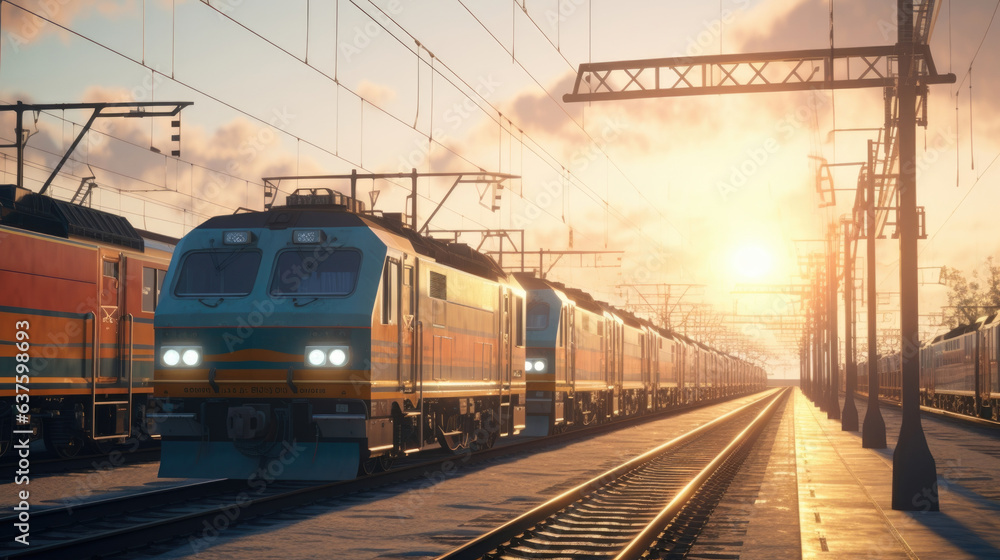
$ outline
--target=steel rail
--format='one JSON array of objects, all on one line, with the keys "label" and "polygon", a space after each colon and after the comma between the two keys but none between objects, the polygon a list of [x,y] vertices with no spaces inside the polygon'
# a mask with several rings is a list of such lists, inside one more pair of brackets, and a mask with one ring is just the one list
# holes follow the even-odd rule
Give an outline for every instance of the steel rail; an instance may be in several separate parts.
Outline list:
[{"label": "steel rail", "polygon": [[[248,487],[246,481],[209,481],[213,484],[226,485],[230,500],[221,491],[206,497],[204,491],[194,491],[195,498],[188,497],[191,492],[177,487],[77,505],[47,514],[43,511],[32,515],[32,539],[46,540],[45,544],[24,550],[0,550],[0,558],[53,558],[105,556],[113,553],[145,547],[151,543],[192,534],[211,526],[216,520],[225,518],[227,528],[254,518],[375,488],[424,477],[427,472],[442,469],[447,463],[452,471],[456,463],[466,468],[507,455],[561,445],[576,440],[654,420],[678,413],[680,408],[656,414],[651,414],[547,437],[519,441],[464,455],[440,452],[437,458],[362,478],[283,490],[285,484],[277,482],[266,484],[272,493],[265,496],[250,496],[257,491]],[[60,534],[60,541],[50,543],[39,527],[40,522],[45,527],[76,527],[78,532],[86,532],[78,538]],[[155,508],[174,507],[182,504],[188,511],[150,520],[138,519],[145,513],[153,513]],[[106,519],[110,515],[126,514],[131,518],[120,526],[108,529]],[[90,533],[78,526],[100,521],[100,527]],[[206,500],[210,504],[195,511],[190,510]],[[226,503],[217,506],[221,498]],[[43,521],[49,515],[52,522]]]},{"label": "steel rail", "polygon": [[537,526],[554,514],[600,489],[656,458],[672,451],[719,428],[737,416],[766,399],[771,399],[773,403],[782,394],[787,394],[787,390],[770,393],[765,397],[721,416],[685,434],[673,439],[573,488],[467,543],[437,558],[437,560],[449,560],[473,558],[481,558],[494,551],[531,528]]},{"label": "steel rail", "polygon": [[754,440],[769,422],[780,404],[788,394],[788,388],[779,393],[751,423],[743,430],[706,466],[688,483],[632,541],[615,556],[613,560],[631,560],[639,558],[649,550],[651,546],[705,484],[713,477],[744,443]]},{"label": "steel rail", "polygon": [[[100,499],[35,511],[31,513],[30,521],[32,534],[39,535],[48,530],[65,527],[97,520],[104,518],[110,509],[119,514],[139,511],[232,490],[242,485],[242,481],[223,480],[219,479],[192,483],[123,496]],[[19,532],[12,525],[18,522],[18,515],[0,517],[0,542],[10,542]]]}]

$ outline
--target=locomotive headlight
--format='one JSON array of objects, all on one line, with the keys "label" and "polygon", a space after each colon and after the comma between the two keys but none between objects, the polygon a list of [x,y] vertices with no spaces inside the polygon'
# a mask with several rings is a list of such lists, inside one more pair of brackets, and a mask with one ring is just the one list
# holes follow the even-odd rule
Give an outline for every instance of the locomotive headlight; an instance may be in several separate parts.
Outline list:
[{"label": "locomotive headlight", "polygon": [[190,348],[183,351],[181,358],[183,362],[186,366],[194,366],[198,364],[201,359],[201,355],[199,349]]},{"label": "locomotive headlight", "polygon": [[316,366],[322,366],[326,361],[326,354],[323,350],[319,349],[312,349],[307,353],[307,358],[309,365]]},{"label": "locomotive headlight", "polygon": [[167,366],[176,366],[180,361],[180,353],[176,349],[170,348],[163,351],[161,359],[163,364]]},{"label": "locomotive headlight", "polygon": [[330,351],[329,358],[332,365],[336,367],[342,367],[347,363],[348,359],[348,355],[346,349],[342,348],[335,348]]},{"label": "locomotive headlight", "polygon": [[533,364],[530,360],[525,362],[525,370],[529,372],[532,371],[533,371]]},{"label": "locomotive headlight", "polygon": [[533,360],[533,366],[531,370],[537,372],[544,372],[546,367],[545,361],[541,360]]},{"label": "locomotive headlight", "polygon": [[305,365],[312,367],[343,367],[349,362],[350,356],[350,350],[348,346],[340,346],[326,345],[324,346],[307,346],[304,351]]},{"label": "locomotive headlight", "polygon": [[161,364],[168,367],[193,367],[199,365],[202,359],[202,348],[199,346],[166,346],[161,348]]}]

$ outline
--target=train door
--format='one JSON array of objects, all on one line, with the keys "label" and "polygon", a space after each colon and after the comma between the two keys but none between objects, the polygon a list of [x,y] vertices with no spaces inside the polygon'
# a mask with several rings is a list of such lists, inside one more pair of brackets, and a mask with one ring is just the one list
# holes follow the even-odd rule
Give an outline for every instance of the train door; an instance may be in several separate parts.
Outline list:
[{"label": "train door", "polygon": [[610,391],[610,393],[606,393],[608,397],[605,413],[607,417],[611,417],[617,410],[618,406],[617,399],[617,392],[614,388],[615,378],[615,373],[617,370],[617,365],[615,350],[615,322],[607,316],[604,317],[605,335],[604,339],[605,373],[605,391]]},{"label": "train door", "polygon": [[133,387],[132,382],[131,353],[133,329],[132,316],[125,307],[127,290],[125,285],[130,272],[128,259],[122,253],[101,251],[101,273],[98,317],[99,321],[98,336],[94,346],[95,365],[91,388],[91,408],[89,418],[89,430],[93,439],[97,440],[123,437],[129,435]]},{"label": "train door", "polygon": [[615,380],[615,413],[619,414],[623,404],[624,370],[625,355],[624,350],[624,331],[622,323],[615,321],[613,324],[615,335],[614,339],[615,343],[614,348],[615,361],[616,365]]},{"label": "train door", "polygon": [[568,306],[566,327],[568,336],[566,349],[567,353],[567,373],[566,377],[571,392],[575,387],[576,355],[576,334],[575,323],[576,307]]},{"label": "train door", "polygon": [[[989,398],[1000,388],[998,374],[998,351],[1000,351],[1000,327],[994,326],[987,330],[989,343],[987,349],[985,358],[983,362],[983,371],[984,385],[982,388],[983,393]],[[998,404],[990,399],[991,412],[991,417],[996,418],[996,408]]]},{"label": "train door", "polygon": [[655,335],[650,331],[648,335],[649,357],[649,368],[648,379],[646,380],[647,386],[647,408],[652,410],[657,399],[653,398],[657,395],[657,389],[659,385],[659,362],[662,339]]},{"label": "train door", "polygon": [[422,386],[424,351],[424,318],[421,313],[419,284],[420,272],[419,259],[404,254],[401,261],[402,273],[399,278],[399,331],[399,382],[403,395],[403,407],[397,420],[399,427],[397,442],[403,447],[398,451],[407,451],[420,448],[425,441],[425,432],[426,422],[422,421],[423,415]]},{"label": "train door", "polygon": [[604,370],[605,376],[605,384],[609,387],[613,385],[614,381],[615,362],[613,350],[613,323],[606,316],[604,319],[605,330],[604,345],[605,366]]},{"label": "train door", "polygon": [[[508,287],[500,286],[502,300],[501,313],[501,334],[499,343],[500,353],[500,358],[498,362],[500,387],[500,396],[501,408],[505,402],[510,407],[512,372],[512,342],[513,328],[512,295]],[[500,415],[496,419],[499,423],[505,416],[501,409],[496,412]],[[486,429],[495,429],[504,424],[497,424]],[[509,409],[507,416],[512,413]]]},{"label": "train door", "polygon": [[992,362],[991,357],[995,356],[997,329],[984,326],[980,328],[979,352],[975,361],[978,380],[976,391],[979,396],[979,415],[984,418],[992,418],[993,414],[990,398],[991,390]]},{"label": "train door", "polygon": [[397,300],[399,321],[398,328],[399,347],[398,352],[398,362],[399,382],[404,393],[415,393],[419,387],[418,380],[419,356],[415,355],[414,338],[420,336],[422,326],[417,311],[416,262],[411,260],[404,254],[401,262],[394,264],[398,267],[402,267],[402,273],[398,274],[397,283],[399,296]]},{"label": "train door", "polygon": [[[98,338],[95,342],[95,356],[97,360],[95,371],[95,383],[110,383],[116,381],[119,375],[118,366],[118,345],[120,334],[120,318],[121,296],[124,292],[120,287],[121,269],[121,255],[117,253],[101,253],[101,279],[100,283],[98,321]],[[102,348],[110,351],[101,352]]]}]

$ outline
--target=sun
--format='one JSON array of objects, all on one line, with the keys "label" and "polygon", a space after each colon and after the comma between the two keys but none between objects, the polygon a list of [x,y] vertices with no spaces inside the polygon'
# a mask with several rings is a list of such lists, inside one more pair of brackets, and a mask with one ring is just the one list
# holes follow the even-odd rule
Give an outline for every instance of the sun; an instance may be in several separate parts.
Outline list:
[{"label": "sun", "polygon": [[741,278],[747,280],[757,280],[765,276],[771,271],[773,263],[772,255],[765,249],[758,245],[746,245],[739,248],[733,252],[731,263],[733,271]]}]

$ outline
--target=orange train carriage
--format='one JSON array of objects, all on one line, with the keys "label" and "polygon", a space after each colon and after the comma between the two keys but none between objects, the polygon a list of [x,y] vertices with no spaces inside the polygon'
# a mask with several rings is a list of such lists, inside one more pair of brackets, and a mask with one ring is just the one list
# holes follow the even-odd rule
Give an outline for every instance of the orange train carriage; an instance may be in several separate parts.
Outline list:
[{"label": "orange train carriage", "polygon": [[[88,444],[103,448],[145,430],[147,400],[152,391],[153,349],[153,313],[172,247],[169,239],[148,235],[145,240],[124,218],[55,199],[9,185],[0,185],[0,282],[0,331],[0,455],[8,448],[17,413],[15,380],[27,390],[32,439],[44,438],[47,448],[63,456],[73,456]],[[27,334],[27,362],[16,358],[21,353],[15,343],[17,329]]]}]

